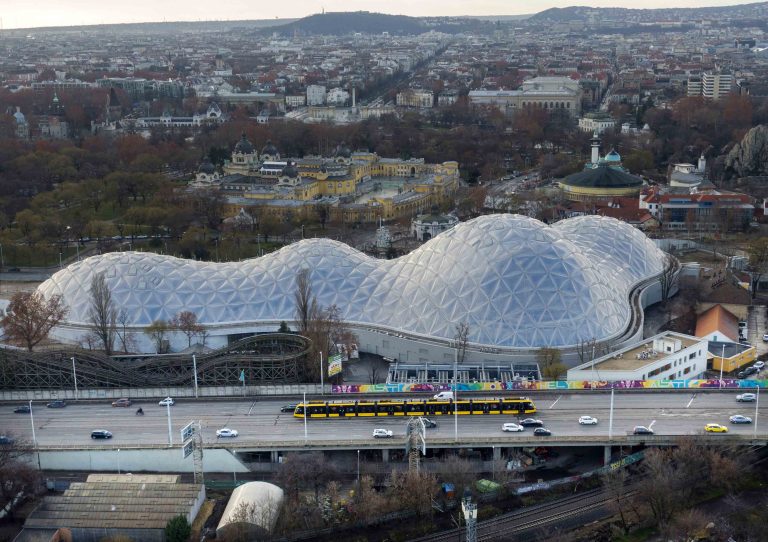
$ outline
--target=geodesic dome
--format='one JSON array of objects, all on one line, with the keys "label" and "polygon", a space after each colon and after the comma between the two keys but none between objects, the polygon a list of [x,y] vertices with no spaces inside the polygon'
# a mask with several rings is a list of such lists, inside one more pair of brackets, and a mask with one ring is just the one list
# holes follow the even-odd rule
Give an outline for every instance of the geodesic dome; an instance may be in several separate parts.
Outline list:
[{"label": "geodesic dome", "polygon": [[216,325],[218,330],[236,326],[295,320],[295,280],[300,269],[308,268],[313,291],[322,306],[336,305],[347,322],[441,339],[453,339],[456,324],[465,320],[470,326],[469,342],[490,346],[531,348],[574,345],[588,339],[605,339],[623,331],[630,320],[629,289],[640,280],[657,275],[663,270],[664,254],[639,231],[615,219],[600,217],[579,217],[550,226],[520,215],[489,215],[458,225],[397,260],[378,260],[365,255],[340,242],[327,239],[303,240],[260,258],[239,262],[219,263],[191,261],[149,253],[125,252],[92,257],[59,271],[37,289],[46,296],[61,294],[70,311],[66,320],[72,324],[87,324],[90,282],[96,273],[104,273],[117,306],[125,310],[132,326],[145,326],[158,319],[168,319],[184,309],[196,313],[201,324]]}]

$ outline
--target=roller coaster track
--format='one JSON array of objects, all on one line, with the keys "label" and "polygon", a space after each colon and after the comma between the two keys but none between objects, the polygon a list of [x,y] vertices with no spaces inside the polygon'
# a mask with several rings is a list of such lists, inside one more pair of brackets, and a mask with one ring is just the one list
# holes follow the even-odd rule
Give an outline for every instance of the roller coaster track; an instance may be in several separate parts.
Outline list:
[{"label": "roller coaster track", "polygon": [[[75,361],[78,386],[85,388],[152,387],[190,385],[194,379],[192,354],[179,354],[148,356],[109,357],[98,352],[75,348],[69,348],[32,352],[8,348],[0,348],[0,389],[60,389],[74,387],[73,357]],[[248,383],[290,383],[299,381],[302,361],[310,347],[310,340],[300,335],[277,333],[264,333],[240,340],[217,350],[196,355],[198,384],[202,386],[240,385],[240,371],[244,371]]]}]

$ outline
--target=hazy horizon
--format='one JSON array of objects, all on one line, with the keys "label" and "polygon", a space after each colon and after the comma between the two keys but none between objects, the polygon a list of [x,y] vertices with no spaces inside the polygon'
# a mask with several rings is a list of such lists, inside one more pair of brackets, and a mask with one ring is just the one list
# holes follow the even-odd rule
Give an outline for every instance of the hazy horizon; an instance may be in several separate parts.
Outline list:
[{"label": "hazy horizon", "polygon": [[[196,21],[251,20],[281,18],[300,18],[320,12],[350,11],[348,2],[341,0],[289,0],[264,5],[260,3],[256,5],[247,0],[229,0],[226,11],[213,10],[210,3],[197,0],[187,0],[183,2],[159,3],[154,0],[134,0],[130,3],[120,5],[124,9],[118,10],[101,0],[39,0],[33,3],[28,0],[4,0],[5,5],[0,16],[3,29],[156,22],[169,21],[179,22]],[[637,3],[630,0],[591,0],[586,2],[553,0],[531,1],[509,0],[476,0],[469,11],[466,0],[421,0],[415,1],[391,0],[383,6],[380,1],[360,0],[355,5],[355,11],[366,11],[414,16],[498,16],[532,14],[554,7],[580,6],[637,8]],[[648,0],[641,5],[643,9],[707,7],[750,4],[760,2],[732,0]]]}]

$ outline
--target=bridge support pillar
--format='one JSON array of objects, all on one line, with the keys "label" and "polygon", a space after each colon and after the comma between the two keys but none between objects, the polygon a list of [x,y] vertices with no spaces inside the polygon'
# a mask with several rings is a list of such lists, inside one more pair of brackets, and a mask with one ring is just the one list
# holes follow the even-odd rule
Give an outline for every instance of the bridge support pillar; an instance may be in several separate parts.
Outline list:
[{"label": "bridge support pillar", "polygon": [[497,461],[501,459],[501,455],[502,449],[499,447],[493,447],[493,453],[492,457],[493,461]]},{"label": "bridge support pillar", "polygon": [[384,463],[388,463],[389,461],[389,450],[387,449],[382,449],[382,460]]},{"label": "bridge support pillar", "polygon": [[275,450],[274,450],[272,451],[271,452],[271,463],[278,463],[279,461],[279,451]]},{"label": "bridge support pillar", "polygon": [[608,465],[610,463],[612,454],[612,446],[608,445],[604,447],[604,466]]}]

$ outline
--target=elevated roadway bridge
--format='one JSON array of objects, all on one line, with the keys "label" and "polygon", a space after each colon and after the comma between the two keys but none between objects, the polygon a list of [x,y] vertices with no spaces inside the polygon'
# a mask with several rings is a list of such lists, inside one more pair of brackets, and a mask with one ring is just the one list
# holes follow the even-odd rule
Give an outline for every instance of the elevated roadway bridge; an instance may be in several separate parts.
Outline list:
[{"label": "elevated roadway bridge", "polygon": [[[69,402],[65,409],[46,408],[44,401],[34,402],[32,415],[12,412],[19,404],[0,404],[0,433],[33,442],[32,426],[42,469],[114,470],[118,460],[124,470],[191,471],[192,459],[182,461],[179,429],[194,419],[201,422],[206,470],[217,472],[247,471],[241,459],[251,454],[261,454],[276,463],[284,452],[303,450],[366,450],[369,457],[373,449],[387,462],[390,450],[404,449],[406,417],[387,417],[301,420],[280,409],[291,400],[245,400],[180,400],[170,408],[171,429],[169,446],[168,410],[154,402],[135,403],[129,408],[112,407],[110,402]],[[454,415],[433,416],[439,427],[427,430],[427,448],[459,448],[487,449],[495,460],[505,457],[509,449],[533,446],[579,446],[604,447],[607,458],[613,446],[674,444],[682,435],[711,444],[764,445],[768,439],[768,419],[760,402],[738,402],[735,397],[746,390],[649,390],[643,391],[618,391],[614,393],[612,425],[610,421],[611,392],[602,391],[526,394],[536,403],[537,413],[531,416],[542,420],[553,435],[535,438],[530,427],[521,433],[506,433],[501,430],[503,422],[517,422],[519,417],[510,415],[459,415],[457,433]],[[726,434],[704,433],[706,423],[718,423],[729,427]],[[91,430],[106,429],[114,434],[111,440],[91,440]],[[237,430],[239,437],[219,440],[215,431],[225,427]],[[750,416],[754,423],[741,425],[729,424],[729,417],[735,414]],[[392,429],[393,437],[389,439],[373,439],[373,428]],[[599,424],[590,426],[580,425],[577,420],[582,414],[599,418]],[[654,435],[632,435],[635,425],[652,427]],[[140,405],[146,414],[139,417],[134,413]]]}]

